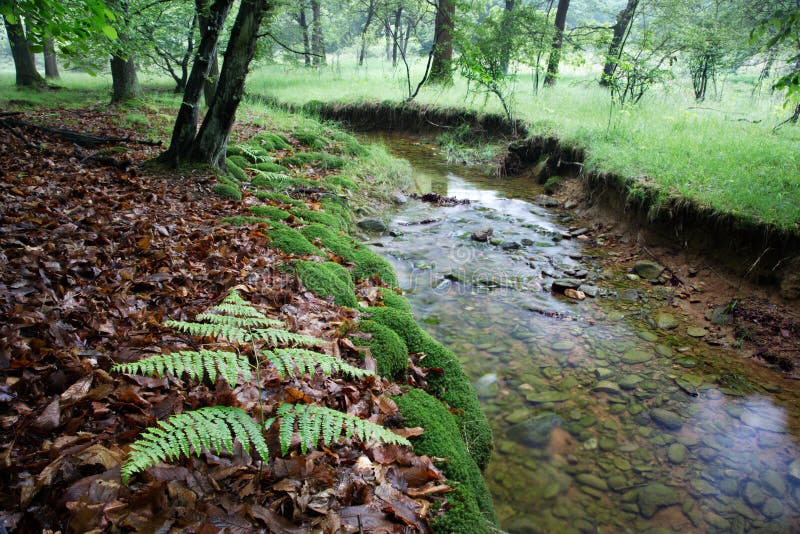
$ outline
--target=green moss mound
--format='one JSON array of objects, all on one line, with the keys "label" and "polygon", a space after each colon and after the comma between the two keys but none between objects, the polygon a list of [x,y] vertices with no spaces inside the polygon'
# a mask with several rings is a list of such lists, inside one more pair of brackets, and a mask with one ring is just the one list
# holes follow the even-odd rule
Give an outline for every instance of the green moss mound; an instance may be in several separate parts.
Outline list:
[{"label": "green moss mound", "polygon": [[419,426],[424,428],[424,434],[411,438],[415,453],[448,459],[442,468],[449,480],[459,483],[454,492],[447,495],[448,509],[444,516],[433,521],[434,531],[444,533],[487,533],[496,531],[493,527],[497,522],[491,496],[479,469],[470,455],[466,445],[462,439],[458,425],[452,415],[442,403],[424,391],[417,389],[410,389],[406,394],[394,398],[409,427]]},{"label": "green moss mound", "polygon": [[242,195],[241,191],[238,186],[232,184],[226,183],[222,183],[217,185],[213,188],[213,192],[219,196],[225,198],[237,201],[242,201]]},{"label": "green moss mound", "polygon": [[333,213],[340,216],[345,220],[351,220],[352,216],[352,212],[349,206],[348,200],[346,198],[339,196],[327,196],[320,202],[326,212]]},{"label": "green moss mound", "polygon": [[331,175],[327,177],[327,181],[332,184],[342,189],[354,191],[358,189],[357,184],[352,180],[348,178],[338,175]]},{"label": "green moss mound", "polygon": [[404,312],[411,313],[412,309],[410,304],[407,299],[403,296],[390,289],[385,288],[381,288],[382,299],[385,306]]},{"label": "green moss mound", "polygon": [[313,131],[304,129],[298,129],[293,134],[299,143],[314,150],[324,150],[331,141],[326,138]]},{"label": "green moss mound", "polygon": [[254,186],[274,190],[284,190],[303,184],[304,181],[290,177],[290,176],[278,173],[269,173],[258,171],[257,174],[249,182]]},{"label": "green moss mound", "polygon": [[220,222],[230,224],[234,226],[242,226],[250,224],[268,223],[272,222],[268,219],[259,217],[247,216],[231,216],[229,217],[224,217],[220,219]]},{"label": "green moss mound", "polygon": [[272,152],[276,150],[287,150],[291,148],[291,146],[288,142],[285,137],[279,134],[267,133],[262,133],[253,137],[252,141],[257,143],[260,147],[269,152]]},{"label": "green moss mound", "polygon": [[344,158],[326,153],[320,152],[308,152],[306,153],[297,153],[282,159],[280,163],[284,163],[300,167],[306,164],[314,166],[323,169],[340,169],[345,165],[346,161]]},{"label": "green moss mound", "polygon": [[362,246],[354,252],[354,261],[356,265],[353,271],[353,276],[358,279],[366,279],[371,277],[372,275],[377,274],[383,282],[391,287],[398,287],[398,281],[394,270],[388,261],[368,248]]},{"label": "green moss mound", "polygon": [[474,389],[464,373],[460,363],[454,354],[437,342],[415,322],[411,314],[389,307],[370,307],[365,310],[371,319],[392,329],[403,339],[410,351],[426,355],[419,363],[426,367],[442,369],[442,373],[432,373],[427,376],[429,388],[432,393],[458,411],[456,417],[469,445],[470,453],[479,467],[483,470],[488,465],[493,449],[493,439],[491,429],[486,418],[481,409]]},{"label": "green moss mound", "polygon": [[340,216],[319,211],[315,211],[303,208],[295,208],[290,212],[294,215],[310,223],[318,223],[333,229],[342,230],[346,230],[348,226],[347,222]]},{"label": "green moss mound", "polygon": [[544,186],[544,192],[549,195],[550,195],[556,192],[564,181],[564,178],[559,176],[552,176],[545,181]]},{"label": "green moss mound", "polygon": [[290,213],[277,207],[268,205],[259,205],[255,206],[251,206],[249,210],[256,215],[268,218],[272,220],[279,221],[284,220],[290,217]]},{"label": "green moss mound", "polygon": [[293,206],[305,207],[305,203],[301,201],[294,199],[287,195],[281,193],[265,191],[256,191],[254,194],[258,199],[266,202],[270,201],[281,204],[285,204]]},{"label": "green moss mound", "polygon": [[301,255],[313,255],[325,257],[321,250],[312,244],[298,231],[290,227],[280,223],[272,222],[271,227],[266,233],[270,239],[270,246],[281,250],[288,254]]},{"label": "green moss mound", "polygon": [[372,354],[376,361],[378,374],[391,379],[401,379],[406,375],[408,367],[408,350],[406,345],[400,337],[392,330],[374,321],[362,320],[357,325],[357,331],[372,334],[371,339],[353,337],[352,339],[358,346],[369,346]]},{"label": "green moss mound", "polygon": [[248,181],[248,178],[244,170],[237,165],[228,158],[226,161],[226,165],[228,173],[230,176],[240,183]]},{"label": "green moss mound", "polygon": [[235,165],[240,168],[243,169],[249,166],[250,162],[244,157],[240,155],[229,155],[226,160],[226,164],[230,165],[231,164]]},{"label": "green moss mound", "polygon": [[306,288],[321,296],[332,296],[335,304],[354,308],[358,305],[354,292],[354,286],[349,273],[345,268],[335,262],[326,262],[322,263],[306,261],[298,261],[292,265]]},{"label": "green moss mound", "polygon": [[331,136],[337,146],[335,148],[342,153],[347,155],[359,157],[367,154],[366,148],[362,145],[352,136],[344,132],[336,131]]},{"label": "green moss mound", "polygon": [[275,173],[287,173],[291,171],[287,168],[274,162],[264,162],[262,163],[257,163],[252,165],[251,168],[262,171],[266,172]]}]

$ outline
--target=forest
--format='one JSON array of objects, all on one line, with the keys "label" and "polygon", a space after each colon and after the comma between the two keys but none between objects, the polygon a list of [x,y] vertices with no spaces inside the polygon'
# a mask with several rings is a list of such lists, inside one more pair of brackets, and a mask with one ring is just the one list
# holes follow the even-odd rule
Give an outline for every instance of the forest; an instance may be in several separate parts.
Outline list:
[{"label": "forest", "polygon": [[800,161],[800,0],[194,0],[0,0],[5,32],[0,32],[0,429],[0,532],[662,532],[794,532],[800,524]]}]

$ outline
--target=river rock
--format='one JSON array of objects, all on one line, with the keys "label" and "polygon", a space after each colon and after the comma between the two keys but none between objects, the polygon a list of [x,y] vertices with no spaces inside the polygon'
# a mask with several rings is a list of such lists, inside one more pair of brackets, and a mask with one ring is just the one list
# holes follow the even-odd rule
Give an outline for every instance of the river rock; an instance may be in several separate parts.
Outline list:
[{"label": "river rock", "polygon": [[581,284],[581,280],[576,279],[572,278],[561,278],[553,281],[551,287],[553,291],[562,292],[566,289],[575,289],[579,288]]},{"label": "river rock", "polygon": [[517,250],[521,248],[521,244],[517,242],[511,241],[506,241],[501,244],[501,249],[506,250]]},{"label": "river rock", "polygon": [[668,330],[675,329],[678,325],[677,319],[673,316],[666,313],[662,312],[658,313],[655,319],[656,324],[659,329]]},{"label": "river rock", "polygon": [[408,198],[403,193],[399,192],[396,192],[392,195],[392,199],[394,203],[399,205],[403,205],[408,203]]},{"label": "river rock", "polygon": [[551,346],[552,349],[559,352],[569,352],[573,350],[575,346],[574,342],[566,340],[554,342]]},{"label": "river rock", "polygon": [[636,388],[638,384],[644,380],[640,376],[631,374],[629,374],[624,376],[619,380],[618,384],[622,389],[627,390],[632,390]]},{"label": "river rock", "polygon": [[544,207],[555,207],[559,206],[559,202],[556,198],[543,194],[539,194],[541,195],[537,195],[533,198],[533,202],[534,202]]},{"label": "river rock", "polygon": [[788,466],[788,475],[790,479],[795,483],[800,483],[800,460],[795,460]]},{"label": "river rock", "polygon": [[513,439],[531,447],[538,448],[544,447],[549,444],[551,432],[560,423],[561,419],[557,414],[550,412],[546,412],[535,416],[517,425],[512,426],[508,434]]},{"label": "river rock", "polygon": [[686,458],[687,452],[687,448],[683,445],[679,443],[673,443],[668,449],[667,455],[670,462],[674,464],[680,464],[684,462]]},{"label": "river rock", "polygon": [[765,488],[773,495],[777,497],[784,497],[787,490],[786,484],[783,476],[775,470],[768,470],[762,474],[761,481]]},{"label": "river rock", "polygon": [[673,505],[680,503],[680,496],[676,490],[661,483],[651,483],[639,489],[638,496],[638,503],[640,512],[642,516],[649,519],[661,508]]},{"label": "river rock", "polygon": [[568,400],[571,396],[571,394],[566,392],[552,391],[547,391],[543,392],[531,392],[526,395],[526,399],[530,402],[536,404],[540,404],[556,402],[562,402]]},{"label": "river rock", "polygon": [[624,353],[620,358],[624,363],[631,364],[635,364],[644,363],[650,361],[653,357],[652,353],[647,352],[642,350],[635,349]]},{"label": "river rock", "polygon": [[664,267],[655,262],[643,260],[635,263],[634,268],[635,273],[642,278],[649,280],[657,279],[664,271]]},{"label": "river rock", "polygon": [[576,475],[575,479],[579,484],[588,486],[595,489],[602,491],[608,491],[608,485],[606,481],[593,474],[589,473],[583,473]]},{"label": "river rock", "polygon": [[707,334],[707,329],[700,327],[687,327],[687,334],[692,337],[699,338],[705,337]]},{"label": "river rock", "polygon": [[765,502],[767,496],[759,484],[749,480],[745,485],[743,493],[743,496],[746,502],[752,506],[759,507]]},{"label": "river rock", "polygon": [[627,289],[619,293],[619,298],[624,301],[629,302],[634,302],[638,301],[639,297],[639,292],[634,289]]},{"label": "river rock", "polygon": [[678,430],[683,426],[683,422],[680,416],[677,414],[668,410],[660,408],[651,410],[650,415],[653,420],[661,426],[671,430]]},{"label": "river rock", "polygon": [[620,388],[616,383],[606,380],[601,380],[596,384],[592,387],[592,391],[597,392],[601,392],[611,394],[619,394],[622,392]]},{"label": "river rock", "polygon": [[712,324],[717,325],[726,325],[731,323],[733,318],[729,306],[719,306],[714,308],[713,312],[711,313],[710,320]]},{"label": "river rock", "polygon": [[581,284],[579,290],[583,292],[586,296],[591,298],[595,298],[600,294],[600,289],[596,286],[585,284]]},{"label": "river rock", "polygon": [[494,231],[493,228],[488,228],[488,229],[477,231],[471,234],[470,238],[474,241],[481,242],[488,242],[492,236]]},{"label": "river rock", "polygon": [[780,517],[784,514],[784,507],[780,500],[772,497],[765,500],[765,502],[761,510],[766,517],[770,519],[776,519]]},{"label": "river rock", "polygon": [[564,295],[569,298],[580,301],[585,300],[586,296],[582,291],[568,288],[564,290]]},{"label": "river rock", "polygon": [[369,217],[359,220],[357,223],[358,227],[365,231],[375,233],[383,233],[387,231],[388,227],[384,221],[380,218],[376,217]]},{"label": "river rock", "polygon": [[595,370],[595,375],[599,380],[603,380],[607,379],[613,375],[614,373],[613,371],[607,368],[603,367],[600,367]]}]

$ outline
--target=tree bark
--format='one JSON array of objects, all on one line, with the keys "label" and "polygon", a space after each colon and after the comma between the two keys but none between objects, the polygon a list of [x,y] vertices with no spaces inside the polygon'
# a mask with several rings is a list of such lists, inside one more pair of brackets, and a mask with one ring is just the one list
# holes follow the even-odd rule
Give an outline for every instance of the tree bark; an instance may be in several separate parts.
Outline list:
[{"label": "tree bark", "polygon": [[313,57],[312,62],[314,66],[325,66],[326,62],[321,17],[321,6],[319,0],[311,0],[312,16],[312,40],[311,45]]},{"label": "tree bark", "polygon": [[504,35],[500,37],[503,39],[501,53],[500,63],[503,74],[508,74],[510,61],[512,40],[510,35],[512,22],[513,12],[515,5],[515,0],[505,0],[505,8],[503,16],[503,31]]},{"label": "tree bark", "polygon": [[44,47],[44,59],[45,77],[48,79],[59,79],[60,75],[58,69],[54,41],[53,37],[49,37],[46,41]]},{"label": "tree bark", "polygon": [[429,79],[431,83],[435,83],[445,85],[451,85],[453,82],[452,61],[453,49],[452,38],[453,22],[455,15],[455,5],[454,0],[439,0],[436,12],[434,35],[434,52],[432,60]]},{"label": "tree bark", "polygon": [[141,95],[141,88],[138,81],[134,59],[132,55],[125,57],[115,54],[111,57],[112,91],[112,96],[111,103],[115,104],[127,101],[137,97]]},{"label": "tree bark", "polygon": [[600,85],[605,87],[609,86],[617,67],[622,50],[623,39],[633,19],[639,0],[628,0],[626,6],[618,14],[613,30],[612,38],[604,65],[603,72],[600,81]]},{"label": "tree bark", "polygon": [[548,59],[547,73],[544,81],[544,85],[551,86],[555,85],[561,54],[563,41],[563,37],[570,0],[559,0],[557,7],[555,21],[555,32],[552,43],[550,55]]},{"label": "tree bark", "polygon": [[225,55],[215,97],[206,115],[192,148],[191,159],[196,162],[207,163],[220,167],[224,166],[225,161],[227,140],[235,118],[235,114],[242,97],[245,80],[249,65],[255,53],[259,29],[265,14],[275,8],[271,0],[242,0],[231,34],[230,39]]},{"label": "tree bark", "polygon": [[37,71],[30,52],[29,45],[22,24],[17,20],[13,25],[4,17],[5,26],[12,52],[16,76],[16,85],[28,87],[44,87],[45,81]]},{"label": "tree bark", "polygon": [[375,0],[369,0],[367,15],[366,20],[361,32],[361,44],[358,62],[358,67],[363,66],[363,63],[366,56],[367,40],[367,34],[368,30],[373,18],[375,10]]},{"label": "tree bark", "polygon": [[297,19],[301,30],[303,41],[303,49],[304,65],[307,67],[311,65],[309,34],[309,29],[306,17],[306,8],[305,1],[301,0],[301,3]]},{"label": "tree bark", "polygon": [[[395,36],[393,40],[392,53],[391,60],[392,58],[392,66],[396,68],[397,64],[398,48],[400,44],[400,40],[402,39],[401,28],[401,20],[403,8],[402,6],[399,6],[394,14],[394,30]],[[405,53],[405,50],[402,51]]]},{"label": "tree bark", "polygon": [[159,160],[176,167],[184,160],[188,159],[191,153],[197,132],[201,92],[205,91],[206,104],[213,106],[214,92],[209,97],[208,88],[209,76],[216,61],[218,40],[233,0],[217,0],[212,3],[206,0],[196,0],[196,9],[200,18],[201,38],[193,64],[187,81],[182,104],[179,109],[172,135],[169,149],[160,156]]}]

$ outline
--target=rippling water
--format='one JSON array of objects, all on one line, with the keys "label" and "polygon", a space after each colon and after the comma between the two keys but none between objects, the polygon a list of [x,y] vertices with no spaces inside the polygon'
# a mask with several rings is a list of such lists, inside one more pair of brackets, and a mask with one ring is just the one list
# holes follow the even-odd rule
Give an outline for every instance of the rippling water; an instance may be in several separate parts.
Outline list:
[{"label": "rippling water", "polygon": [[[388,135],[384,140],[395,155],[410,160],[418,188],[473,201],[468,205],[437,207],[412,201],[393,214],[391,225],[394,235],[372,241],[376,249],[392,261],[417,318],[434,336],[456,352],[475,385],[495,432],[496,451],[486,474],[504,530],[511,532],[800,532],[800,464],[797,385],[775,373],[685,335],[687,322],[669,304],[671,289],[627,278],[628,264],[602,270],[596,261],[605,251],[586,247],[581,240],[563,238],[579,233],[567,215],[550,212],[530,202],[540,190],[526,180],[487,178],[465,167],[449,165],[426,144]],[[577,302],[550,293],[552,279],[577,274],[599,291],[598,298]],[[659,310],[666,310],[679,321],[675,330],[656,329],[652,319]],[[492,228],[495,244],[472,241],[471,233]]]}]

